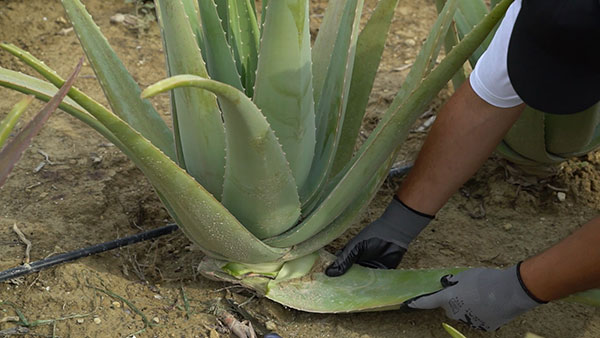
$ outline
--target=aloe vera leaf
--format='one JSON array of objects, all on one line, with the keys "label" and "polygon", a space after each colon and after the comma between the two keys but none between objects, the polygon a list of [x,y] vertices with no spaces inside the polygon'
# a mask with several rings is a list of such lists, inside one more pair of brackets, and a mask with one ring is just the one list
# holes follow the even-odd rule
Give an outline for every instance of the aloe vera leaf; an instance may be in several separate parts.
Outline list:
[{"label": "aloe vera leaf", "polygon": [[507,145],[505,141],[501,141],[496,148],[496,152],[501,156],[507,159],[516,164],[527,166],[538,166],[538,163],[530,159],[524,157],[518,153],[509,146]]},{"label": "aloe vera leaf", "polygon": [[[215,95],[208,91],[199,88],[188,87],[176,89],[173,93],[176,109],[179,137],[181,146],[186,169],[203,186],[217,198],[221,198],[223,186],[225,162],[225,133],[220,112]],[[204,63],[189,22],[186,18],[185,8],[180,0],[157,1],[157,6],[160,10],[160,17],[164,31],[168,68],[170,75],[190,74],[204,77],[208,76]]]},{"label": "aloe vera leaf", "polygon": [[[444,43],[444,47],[447,55],[451,51],[454,46],[458,43],[458,33],[455,22],[452,22],[448,30]],[[466,75],[464,67],[461,67],[455,75],[452,80],[453,86],[456,89],[458,89],[466,79]],[[447,0],[437,0],[435,1],[438,14],[442,11],[443,7]]]},{"label": "aloe vera leaf", "polygon": [[264,0],[262,1],[261,16],[260,15],[261,23],[261,27],[260,25],[261,31],[261,38],[262,36],[264,27],[264,23],[266,18],[266,12],[267,12],[266,8],[268,7],[269,1],[270,0]]},{"label": "aloe vera leaf", "polygon": [[403,105],[409,96],[421,82],[425,76],[429,73],[434,66],[449,28],[455,15],[458,4],[458,0],[448,0],[440,12],[437,19],[432,28],[410,71],[401,87],[383,118],[384,122],[389,117],[389,113],[396,110]]},{"label": "aloe vera leaf", "polygon": [[[457,6],[457,0],[452,0],[447,2],[433,26],[428,37],[404,83],[395,97],[390,107],[384,115],[382,120],[385,121],[389,118],[390,113],[401,107],[408,96],[429,72],[433,68],[439,52],[441,48],[445,32],[451,24],[453,16]],[[337,175],[330,178],[324,191],[321,196],[327,196],[331,190],[339,181],[350,167],[354,159],[351,159]],[[304,207],[304,213],[307,214],[312,211],[318,201],[313,201],[313,205],[308,205]]]},{"label": "aloe vera leaf", "polygon": [[268,289],[265,296],[270,299],[289,307],[299,310],[318,313],[342,313],[390,310],[400,308],[405,301],[414,297],[441,289],[440,278],[445,275],[456,273],[465,269],[457,268],[422,270],[393,270],[371,269],[355,265],[343,275],[335,278],[328,277],[322,273],[312,273],[309,278],[288,279],[281,282],[274,280],[268,283]]},{"label": "aloe vera leaf", "polygon": [[315,141],[315,117],[313,97],[309,21],[309,0],[280,0],[270,4],[266,13],[267,17],[263,31],[254,96],[254,101],[268,121],[279,140],[290,166],[298,188],[303,185],[309,173],[314,153]]},{"label": "aloe vera leaf", "polygon": [[592,289],[586,291],[580,292],[563,299],[565,301],[572,302],[600,307],[600,289]]},{"label": "aloe vera leaf", "polygon": [[249,97],[253,96],[255,77],[258,61],[258,54],[260,33],[254,9],[251,3],[252,0],[228,0],[229,42],[233,50],[233,54],[236,59],[236,63],[246,95]]},{"label": "aloe vera leaf", "polygon": [[355,148],[360,129],[367,106],[369,98],[384,49],[389,29],[398,0],[381,0],[378,4],[366,25],[358,37],[356,54],[348,101],[341,132],[340,139],[332,167],[331,175],[336,175],[346,164],[351,158]]},{"label": "aloe vera leaf", "polygon": [[[0,186],[3,185],[12,169],[25,150],[30,144],[33,137],[38,134],[44,124],[49,118],[51,113],[57,109],[61,101],[67,94],[74,82],[81,69],[83,62],[83,58],[81,58],[78,64],[75,68],[72,74],[58,92],[11,141],[6,144],[0,153]],[[23,103],[26,107],[29,102],[25,101]]]},{"label": "aloe vera leaf", "polygon": [[362,146],[349,168],[339,182],[331,192],[320,204],[315,211],[306,218],[303,222],[281,235],[263,241],[274,247],[287,247],[303,242],[324,228],[342,213],[360,192],[390,155],[406,137],[413,123],[419,116],[424,108],[451,78],[503,15],[512,0],[503,0],[479,25],[454,48],[451,52],[421,83],[410,95],[400,107],[389,107],[389,119],[381,121]]},{"label": "aloe vera leaf", "polygon": [[141,170],[158,192],[164,202],[168,207],[170,214],[175,218],[187,237],[204,249],[207,254],[215,253],[217,258],[226,257],[230,260],[245,263],[259,263],[279,260],[289,249],[273,248],[263,243],[251,233],[220,203],[190,175],[182,169],[148,140],[117,116],[104,109],[92,106],[89,112],[116,136],[131,153],[130,158]]},{"label": "aloe vera leaf", "polygon": [[223,83],[190,75],[179,75],[159,82],[145,89],[143,95],[147,97],[182,86],[194,86],[211,91],[219,97],[224,116],[227,145],[227,154],[223,195],[223,203],[247,229],[261,239],[278,234],[292,227],[300,215],[300,204],[294,179],[282,149],[267,121],[254,104],[244,93]]},{"label": "aloe vera leaf", "polygon": [[[187,18],[195,38],[202,53],[204,53],[205,48],[204,45],[202,30],[202,26],[200,18],[199,7],[197,0],[182,0]],[[201,59],[206,60],[206,55],[203,54]]]},{"label": "aloe vera leaf", "polygon": [[[214,4],[217,10],[217,12],[218,18],[221,23],[222,31],[226,33],[230,32],[229,31],[229,19],[228,14],[229,12],[228,8],[228,4],[229,0],[214,0]],[[198,0],[199,4],[202,4],[202,0]]]},{"label": "aloe vera leaf", "polygon": [[1,149],[10,135],[16,124],[19,119],[34,98],[32,95],[23,99],[16,104],[14,106],[4,119],[0,123],[0,149]]},{"label": "aloe vera leaf", "polygon": [[[33,95],[38,99],[47,102],[55,95],[58,90],[55,86],[50,83],[44,81],[21,73],[5,69],[0,67],[0,86],[6,87],[29,95]],[[85,123],[97,131],[124,152],[130,154],[125,146],[103,125],[86,111],[77,103],[69,97],[65,97],[59,107],[61,109]],[[96,105],[107,111],[106,109],[99,104]],[[88,98],[88,103],[94,100]],[[75,89],[72,87],[70,93]]]},{"label": "aloe vera leaf", "polygon": [[[347,1],[341,0],[331,0],[328,4],[312,50],[313,70],[313,77],[314,99],[316,105],[318,105],[332,59],[335,44],[339,33],[341,21],[346,7]],[[352,0],[349,2],[356,2],[356,0]]]},{"label": "aloe vera leaf", "polygon": [[340,215],[323,229],[304,241],[292,247],[290,251],[282,259],[286,261],[299,258],[323,248],[337,238],[343,235],[346,230],[365,212],[370,202],[376,194],[379,188],[387,176],[395,156],[379,169],[379,170],[361,191],[360,195],[356,197]]},{"label": "aloe vera leaf", "polygon": [[[315,201],[319,199],[321,188],[325,183],[330,173],[334,158],[341,134],[341,125],[344,118],[344,113],[346,109],[359,30],[360,19],[364,0],[352,0],[347,2],[341,22],[338,36],[336,40],[320,100],[316,105],[316,139],[315,152],[307,181],[300,189],[300,194],[303,205],[311,205]],[[305,208],[304,213],[308,213]]]},{"label": "aloe vera leaf", "polygon": [[[179,123],[177,116],[177,109],[176,104],[175,95],[172,91],[170,94],[170,107],[172,119],[174,141],[176,158],[178,165],[182,168],[187,170],[184,156]],[[160,28],[163,45],[163,50],[167,51],[167,48],[165,36],[165,31],[162,22],[162,16],[160,6],[155,6],[155,10],[157,15],[158,20],[158,24]],[[167,75],[171,76],[169,68],[169,55],[165,52],[165,63]]]},{"label": "aloe vera leaf", "polygon": [[546,148],[549,153],[555,154],[561,157],[570,157],[579,153],[591,143],[596,133],[597,128],[600,122],[600,102],[584,111],[574,114],[567,115],[545,114],[545,140]]},{"label": "aloe vera leaf", "polygon": [[445,323],[442,323],[442,325],[446,332],[453,338],[466,338],[462,333],[453,327]]},{"label": "aloe vera leaf", "polygon": [[545,123],[545,113],[536,110],[529,107],[526,107],[521,116],[508,132],[505,136],[504,140],[508,146],[522,156],[536,162],[549,164],[562,162],[565,159],[548,153],[546,146]]},{"label": "aloe vera leaf", "polygon": [[173,135],[163,119],[158,114],[149,101],[140,99],[140,88],[118,58],[83,5],[79,0],[62,0],[62,3],[94,71],[114,112],[148,139],[171,158],[175,158],[175,151]]},{"label": "aloe vera leaf", "polygon": [[225,1],[218,6],[219,12],[217,12],[217,6],[213,0],[199,0],[198,2],[200,11],[207,66],[211,78],[230,85],[240,90],[244,90],[234,57],[233,52],[228,43],[227,38],[219,17],[220,11],[224,6],[225,10],[227,5]]}]

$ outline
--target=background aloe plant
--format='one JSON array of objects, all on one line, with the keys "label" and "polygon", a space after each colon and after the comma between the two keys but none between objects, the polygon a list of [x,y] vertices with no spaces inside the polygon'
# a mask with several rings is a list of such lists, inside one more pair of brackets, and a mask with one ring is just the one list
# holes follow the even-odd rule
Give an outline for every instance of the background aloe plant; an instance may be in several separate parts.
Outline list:
[{"label": "background aloe plant", "polygon": [[[552,171],[552,165],[560,163],[569,158],[584,155],[600,147],[600,102],[582,112],[571,115],[564,115],[548,114],[527,106],[521,117],[514,125],[497,148],[497,152],[502,156],[529,171],[540,173]],[[483,0],[460,0],[455,15],[455,29],[448,33],[445,49],[450,50],[459,41],[488,13],[488,9]],[[469,59],[470,65],[474,67],[479,58],[490,43],[491,36],[480,45]],[[456,88],[466,78],[463,73],[454,77],[454,84]],[[444,0],[436,0],[438,10],[442,9],[445,2]],[[498,2],[492,0],[492,5]]]},{"label": "background aloe plant", "polygon": [[[382,120],[358,151],[354,152],[360,127],[397,0],[381,0],[363,30],[359,29],[363,0],[331,0],[315,42],[311,47],[308,0],[263,1],[260,18],[251,0],[190,0],[156,1],[169,78],[147,89],[142,93],[79,0],[61,1],[110,104],[111,111],[74,87],[60,107],[98,131],[122,150],[146,175],[163,203],[185,234],[211,258],[201,265],[204,274],[247,285],[284,304],[307,311],[338,312],[397,308],[405,299],[440,288],[439,276],[460,269],[375,271],[357,266],[344,276],[331,280],[318,271],[331,257],[320,249],[342,234],[367,205],[385,178],[399,146],[423,109],[486,37],[512,1],[504,0],[471,31],[435,69],[435,62],[458,5],[458,0],[447,1],[409,75]],[[0,84],[47,100],[64,81],[35,57],[11,44],[0,45],[37,70],[48,82],[0,67]],[[173,132],[146,98],[170,90]],[[357,295],[351,290],[369,284],[373,292]]]}]

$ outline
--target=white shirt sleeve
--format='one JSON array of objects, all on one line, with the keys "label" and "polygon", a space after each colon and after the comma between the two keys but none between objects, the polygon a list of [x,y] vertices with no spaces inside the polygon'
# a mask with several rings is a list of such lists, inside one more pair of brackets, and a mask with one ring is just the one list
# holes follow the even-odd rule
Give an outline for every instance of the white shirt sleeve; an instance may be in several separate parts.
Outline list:
[{"label": "white shirt sleeve", "polygon": [[488,48],[479,59],[469,79],[472,87],[476,94],[491,105],[502,108],[507,108],[516,106],[524,102],[516,93],[509,79],[507,67],[507,53],[511,35],[514,24],[521,8],[521,0],[516,0],[508,9],[505,16],[497,30]]}]

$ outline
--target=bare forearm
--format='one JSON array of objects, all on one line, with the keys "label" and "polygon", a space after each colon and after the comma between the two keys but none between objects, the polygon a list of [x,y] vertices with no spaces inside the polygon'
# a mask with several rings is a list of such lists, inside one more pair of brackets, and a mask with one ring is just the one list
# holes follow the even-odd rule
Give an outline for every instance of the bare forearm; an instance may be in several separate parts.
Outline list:
[{"label": "bare forearm", "polygon": [[544,252],[523,262],[521,266],[521,275],[524,283],[532,294],[542,300],[549,301],[562,298],[576,292],[600,287],[600,217],[596,217],[568,237]]},{"label": "bare forearm", "polygon": [[441,110],[412,169],[397,195],[405,204],[414,209],[427,214],[435,214],[460,187],[468,178],[472,176],[489,156],[523,110],[523,105],[511,108],[497,108],[482,100],[472,89],[467,80]]}]

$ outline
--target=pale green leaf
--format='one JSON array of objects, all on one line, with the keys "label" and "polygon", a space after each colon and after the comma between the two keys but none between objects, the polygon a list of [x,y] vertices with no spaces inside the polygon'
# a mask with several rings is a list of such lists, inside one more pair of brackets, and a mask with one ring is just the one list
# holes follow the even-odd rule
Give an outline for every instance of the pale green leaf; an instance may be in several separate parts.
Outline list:
[{"label": "pale green leaf", "polygon": [[346,164],[351,158],[355,148],[360,129],[367,106],[375,77],[378,69],[391,23],[398,0],[381,0],[378,4],[366,25],[358,37],[356,56],[353,70],[349,97],[341,132],[339,144],[336,152],[331,175],[336,175]]},{"label": "pale green leaf", "polygon": [[342,124],[347,103],[353,68],[361,14],[364,0],[351,0],[346,3],[339,30],[331,58],[331,62],[328,68],[320,100],[316,105],[316,139],[315,152],[309,175],[305,185],[299,188],[302,204],[309,207],[302,210],[305,214],[309,212],[311,207],[320,197],[320,193],[330,173],[340,137]]},{"label": "pale green leaf", "polygon": [[181,75],[158,82],[145,90],[143,95],[148,96],[183,86],[194,86],[212,91],[219,97],[224,115],[227,144],[227,153],[223,199],[223,204],[253,233],[261,239],[281,233],[294,225],[300,214],[300,206],[295,182],[280,145],[265,118],[251,100],[238,90],[222,83],[190,75]]},{"label": "pale green leaf", "polygon": [[413,123],[420,115],[424,108],[445,85],[457,71],[503,15],[512,0],[504,0],[467,36],[452,51],[421,83],[410,95],[403,105],[399,107],[390,107],[389,118],[381,122],[365,142],[349,168],[339,182],[331,192],[320,204],[315,211],[311,214],[300,224],[283,234],[265,241],[270,245],[278,247],[288,247],[302,242],[316,234],[338,217],[359,194],[362,188],[368,183],[397,147],[406,138]]},{"label": "pale green leaf", "polygon": [[279,0],[271,3],[267,10],[267,16],[263,32],[254,97],[255,104],[259,107],[274,131],[285,153],[298,187],[302,186],[308,176],[314,153],[315,141],[315,119],[312,84],[312,76],[310,46],[309,15],[309,0]]},{"label": "pale green leaf", "polygon": [[251,3],[255,0],[228,0],[228,40],[233,50],[233,54],[236,59],[236,63],[246,95],[249,97],[253,96],[255,77],[258,61],[258,54],[260,34],[254,8]]},{"label": "pale green leaf", "polygon": [[[225,135],[221,115],[215,95],[208,91],[198,88],[177,88],[173,93],[176,108],[173,113],[174,119],[177,123],[180,141],[175,144],[181,144],[183,157],[187,171],[203,186],[217,198],[221,199],[225,164]],[[186,17],[185,8],[180,0],[157,1],[157,6],[160,10],[160,18],[164,33],[169,75],[191,74],[203,77],[208,76],[203,60],[191,27]]]},{"label": "pale green leaf", "polygon": [[85,52],[92,66],[110,104],[114,112],[148,139],[171,158],[175,158],[175,149],[173,135],[171,131],[153,107],[149,101],[140,99],[141,90],[119,59],[86,10],[80,0],[62,0],[63,5]]},{"label": "pale green leaf", "polygon": [[10,135],[19,119],[34,98],[30,96],[23,99],[13,106],[11,110],[7,115],[0,123],[0,149],[1,149]]},{"label": "pale green leaf", "polygon": [[[233,53],[228,43],[226,34],[222,27],[217,8],[213,0],[201,0],[198,2],[202,24],[203,38],[207,65],[209,74],[212,79],[228,84],[240,90],[243,90],[240,74],[238,72]],[[221,10],[221,4],[218,9]]]},{"label": "pale green leaf", "polygon": [[449,335],[453,338],[466,338],[462,333],[453,327],[445,323],[442,323],[443,328],[444,328]]}]

